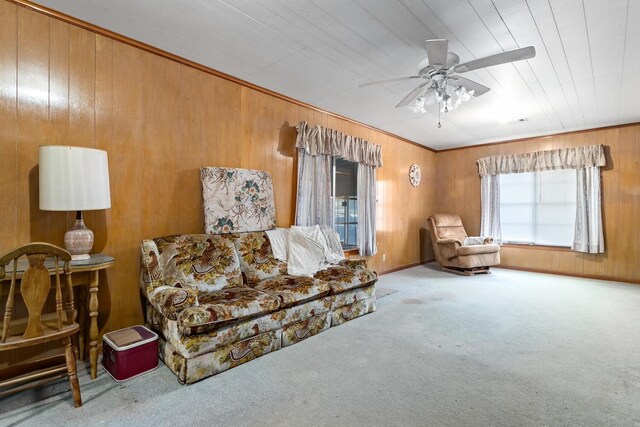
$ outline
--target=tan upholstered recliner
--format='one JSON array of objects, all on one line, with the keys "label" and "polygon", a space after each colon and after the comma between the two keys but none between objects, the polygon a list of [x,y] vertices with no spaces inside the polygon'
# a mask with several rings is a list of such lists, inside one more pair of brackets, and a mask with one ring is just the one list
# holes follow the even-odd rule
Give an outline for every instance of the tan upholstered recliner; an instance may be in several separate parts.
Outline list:
[{"label": "tan upholstered recliner", "polygon": [[499,244],[484,244],[464,246],[463,242],[468,237],[459,216],[452,214],[435,214],[428,219],[433,248],[437,260],[443,269],[457,273],[466,274],[489,273],[489,267],[500,264]]}]

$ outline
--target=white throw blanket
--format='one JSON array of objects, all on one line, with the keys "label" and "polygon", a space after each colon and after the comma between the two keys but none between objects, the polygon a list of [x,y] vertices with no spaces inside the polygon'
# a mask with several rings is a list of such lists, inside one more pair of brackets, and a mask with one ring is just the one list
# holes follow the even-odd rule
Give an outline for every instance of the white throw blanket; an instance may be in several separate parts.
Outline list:
[{"label": "white throw blanket", "polygon": [[313,276],[320,268],[323,263],[326,243],[323,244],[324,238],[318,225],[309,227],[300,227],[292,226],[289,232],[289,244],[287,264],[288,274],[292,275],[309,276]]},{"label": "white throw blanket", "polygon": [[288,257],[288,249],[289,229],[285,228],[278,228],[271,230],[267,230],[266,233],[269,239],[273,254],[274,258],[281,261],[287,261]]},{"label": "white throw blanket", "polygon": [[328,226],[320,226],[320,229],[325,239],[326,244],[325,253],[325,260],[327,264],[333,265],[337,264],[345,258],[344,253],[338,232],[334,229]]},{"label": "white throw blanket", "polygon": [[266,231],[271,245],[274,258],[288,263],[288,274],[310,276],[321,270],[325,269],[332,265],[336,265],[345,258],[338,234],[333,228],[326,226],[321,226],[302,227],[293,226],[289,229],[281,228]]}]

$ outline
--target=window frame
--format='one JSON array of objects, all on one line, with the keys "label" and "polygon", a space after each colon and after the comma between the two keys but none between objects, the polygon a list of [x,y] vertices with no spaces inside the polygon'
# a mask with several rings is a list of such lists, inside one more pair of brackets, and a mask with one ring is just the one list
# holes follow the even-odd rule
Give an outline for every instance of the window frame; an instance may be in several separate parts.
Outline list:
[{"label": "window frame", "polygon": [[[333,208],[333,228],[337,231],[338,226],[344,226],[344,230],[345,242],[340,242],[344,251],[354,250],[358,248],[358,229],[357,206],[357,190],[355,196],[336,196],[336,174],[339,173],[336,166],[336,160],[340,159],[357,165],[357,162],[353,162],[349,160],[340,158],[339,156],[332,156],[331,167],[331,178],[332,182],[331,201]],[[339,223],[335,220],[337,219],[336,203],[340,199],[346,199],[347,205],[345,211],[345,221]],[[355,221],[348,221],[350,200],[355,200],[356,204]],[[351,243],[348,238],[348,229],[351,224],[355,225],[356,234],[355,235],[355,242]],[[357,172],[355,176],[356,184],[356,190],[357,188]]]},{"label": "window frame", "polygon": [[[538,233],[537,227],[540,225],[537,220],[540,206],[544,205],[540,202],[541,182],[541,174],[548,171],[538,171],[534,172],[529,172],[533,174],[533,187],[534,201],[532,204],[532,223],[531,223],[534,239]],[[546,248],[567,251],[571,251],[571,242],[567,245],[557,244],[543,243],[524,241],[508,240],[503,237],[502,240],[503,244],[501,245],[508,247],[534,247],[537,249],[544,249]],[[574,190],[574,197],[577,197],[577,181]],[[576,172],[572,169],[560,169],[562,170]],[[502,211],[502,198],[501,196],[500,207]],[[577,201],[578,200],[574,199],[574,206]],[[499,178],[502,179],[503,175],[502,173]],[[501,227],[502,225],[502,215],[501,217]],[[503,174],[506,175],[513,175],[511,174]]]}]

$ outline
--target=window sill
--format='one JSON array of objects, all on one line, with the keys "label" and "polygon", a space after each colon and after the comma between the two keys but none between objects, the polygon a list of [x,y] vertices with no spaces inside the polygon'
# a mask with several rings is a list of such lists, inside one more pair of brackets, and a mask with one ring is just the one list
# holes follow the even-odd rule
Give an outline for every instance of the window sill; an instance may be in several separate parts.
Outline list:
[{"label": "window sill", "polygon": [[345,255],[355,255],[359,254],[359,252],[358,248],[350,247],[346,248],[343,248],[343,251]]},{"label": "window sill", "polygon": [[566,252],[570,252],[572,251],[571,247],[565,246],[544,245],[525,243],[502,243],[502,247],[523,249],[522,248],[541,250],[553,250]]}]

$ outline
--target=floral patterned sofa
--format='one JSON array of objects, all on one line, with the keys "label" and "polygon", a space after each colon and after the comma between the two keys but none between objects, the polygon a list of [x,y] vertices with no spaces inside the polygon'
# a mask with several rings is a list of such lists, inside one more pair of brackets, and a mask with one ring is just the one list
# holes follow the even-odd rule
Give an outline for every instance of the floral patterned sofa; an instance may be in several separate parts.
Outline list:
[{"label": "floral patterned sofa", "polygon": [[266,230],[276,227],[271,178],[266,172],[241,169],[203,168],[201,172],[205,215],[205,234],[168,236],[142,241],[141,287],[146,300],[147,323],[160,335],[160,357],[177,376],[181,383],[191,383],[226,370],[286,346],[293,344],[376,309],[375,293],[376,273],[368,269],[364,260],[343,260],[340,264],[318,272],[312,277],[288,276],[286,263],[274,258]]}]

